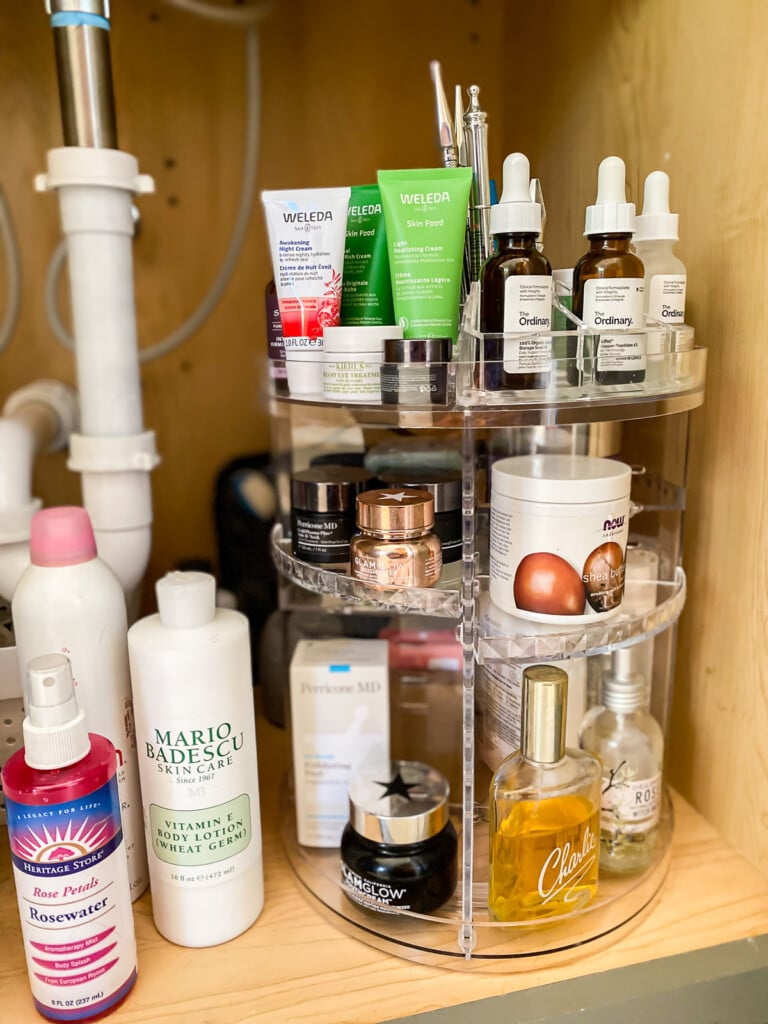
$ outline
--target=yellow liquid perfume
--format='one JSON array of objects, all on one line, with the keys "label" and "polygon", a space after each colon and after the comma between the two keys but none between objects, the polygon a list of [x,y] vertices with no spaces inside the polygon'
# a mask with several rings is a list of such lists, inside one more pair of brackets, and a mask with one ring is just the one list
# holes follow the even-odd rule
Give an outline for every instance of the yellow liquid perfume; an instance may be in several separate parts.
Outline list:
[{"label": "yellow liquid perfume", "polygon": [[553,665],[528,666],[523,673],[521,720],[521,749],[500,765],[491,781],[489,807],[489,913],[497,921],[526,921],[551,918],[573,912],[589,903],[597,892],[599,856],[601,767],[598,758],[588,753],[565,748],[565,711],[567,699],[567,673]]}]

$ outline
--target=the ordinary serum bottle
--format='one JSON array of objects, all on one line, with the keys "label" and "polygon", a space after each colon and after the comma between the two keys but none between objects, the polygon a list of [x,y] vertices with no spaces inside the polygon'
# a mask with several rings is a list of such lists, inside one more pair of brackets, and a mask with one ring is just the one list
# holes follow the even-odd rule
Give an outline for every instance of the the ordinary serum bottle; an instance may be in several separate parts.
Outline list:
[{"label": "the ordinary serum bottle", "polygon": [[647,710],[649,691],[647,679],[637,670],[642,664],[642,653],[635,647],[615,652],[612,657],[612,671],[602,679],[602,705],[591,709],[586,716],[578,739],[581,747],[600,758],[603,776],[601,801],[600,866],[602,870],[626,874],[642,871],[650,864],[655,854],[662,799],[662,770],[664,743],[661,727]]},{"label": "the ordinary serum bottle", "polygon": [[503,190],[499,203],[491,207],[490,223],[496,251],[483,265],[480,278],[481,299],[480,330],[488,334],[506,334],[514,337],[484,339],[483,380],[477,384],[488,390],[525,389],[546,388],[549,383],[552,357],[551,338],[543,333],[551,328],[553,286],[551,264],[537,248],[537,240],[542,228],[541,204],[530,201],[529,159],[520,152],[506,156],[503,167]]},{"label": "the ordinary serum bottle", "polygon": [[[603,385],[638,383],[645,380],[646,356],[644,335],[627,333],[631,328],[644,326],[644,267],[640,258],[630,250],[635,223],[635,205],[626,201],[624,162],[617,156],[608,156],[599,165],[596,204],[587,207],[584,233],[589,239],[589,251],[575,264],[573,278],[573,312],[586,326],[596,330],[594,378],[597,383]],[[583,373],[588,373],[590,367],[575,360],[569,366],[569,383],[578,384]],[[575,338],[569,346],[569,356],[577,356]]]},{"label": "the ordinary serum bottle", "polygon": [[[647,326],[651,328],[661,325],[673,329],[685,323],[686,286],[687,280],[686,267],[673,251],[678,238],[678,215],[670,212],[669,200],[670,180],[664,171],[653,171],[645,179],[643,209],[642,214],[636,217],[634,243],[645,269],[645,284],[644,307]],[[651,330],[647,338],[647,379],[662,381],[666,375],[663,356],[670,346],[664,333]]]},{"label": "the ordinary serum bottle", "polygon": [[494,773],[490,788],[489,811],[489,913],[496,921],[528,921],[568,914],[588,904],[596,893],[599,861],[600,797],[601,771],[599,759],[590,753],[565,748],[565,737],[568,675],[561,669],[550,664],[525,667],[522,681],[520,750],[505,760]]}]

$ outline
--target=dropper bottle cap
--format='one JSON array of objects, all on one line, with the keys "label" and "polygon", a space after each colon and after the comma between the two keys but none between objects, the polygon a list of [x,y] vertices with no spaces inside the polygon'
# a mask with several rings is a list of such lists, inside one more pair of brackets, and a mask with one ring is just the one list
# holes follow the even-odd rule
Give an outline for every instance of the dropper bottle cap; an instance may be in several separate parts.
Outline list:
[{"label": "dropper bottle cap", "polygon": [[624,160],[615,156],[608,156],[600,163],[598,171],[598,185],[596,203],[587,207],[584,236],[633,233],[635,224],[635,204],[626,202],[626,174]]},{"label": "dropper bottle cap", "polygon": [[208,573],[175,571],[167,574],[156,583],[156,594],[161,625],[173,629],[189,629],[199,627],[213,620],[215,613],[216,583],[214,577]]},{"label": "dropper bottle cap", "polygon": [[91,747],[83,710],[78,708],[69,660],[64,655],[52,654],[34,658],[27,665],[27,715],[23,721],[24,759],[30,768],[42,770],[59,769],[77,763],[89,753]]},{"label": "dropper bottle cap", "polygon": [[526,667],[523,671],[521,703],[521,753],[526,760],[546,764],[554,764],[563,759],[565,752],[566,716],[568,677],[565,671],[553,665],[535,665]]},{"label": "dropper bottle cap", "polygon": [[517,233],[539,235],[542,225],[541,205],[531,201],[530,188],[530,166],[527,157],[521,153],[511,153],[505,159],[503,165],[503,187],[499,202],[491,207],[490,218],[490,230],[492,235]]},{"label": "dropper bottle cap", "polygon": [[665,171],[653,171],[645,178],[644,189],[643,212],[636,217],[634,241],[666,240],[675,241],[679,238],[678,229],[679,218],[677,214],[670,213],[669,200],[670,180]]}]

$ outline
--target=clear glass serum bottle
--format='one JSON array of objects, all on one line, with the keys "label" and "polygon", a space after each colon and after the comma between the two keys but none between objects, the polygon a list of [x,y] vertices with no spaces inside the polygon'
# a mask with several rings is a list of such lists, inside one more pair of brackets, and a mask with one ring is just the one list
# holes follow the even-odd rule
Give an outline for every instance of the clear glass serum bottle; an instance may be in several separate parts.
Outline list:
[{"label": "clear glass serum bottle", "polygon": [[551,665],[528,666],[523,673],[521,719],[521,749],[500,764],[491,781],[489,805],[489,914],[496,921],[525,921],[551,918],[572,912],[590,903],[597,889],[599,856],[600,761],[590,753],[565,748],[566,705],[568,676],[562,669]]},{"label": "clear glass serum bottle", "polygon": [[646,709],[648,690],[645,677],[636,671],[638,650],[633,648],[613,653],[612,672],[602,679],[602,704],[587,712],[580,734],[579,743],[583,749],[599,757],[603,767],[601,802],[600,845],[600,865],[602,870],[629,875],[644,870],[654,858],[662,798],[662,771],[664,744],[661,727]]}]

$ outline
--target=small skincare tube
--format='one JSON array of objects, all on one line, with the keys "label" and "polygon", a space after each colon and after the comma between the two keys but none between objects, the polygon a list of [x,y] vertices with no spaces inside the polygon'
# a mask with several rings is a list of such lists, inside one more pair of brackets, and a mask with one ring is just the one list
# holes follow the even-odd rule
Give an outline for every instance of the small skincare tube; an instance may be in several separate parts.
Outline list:
[{"label": "small skincare tube", "polygon": [[393,323],[394,316],[385,226],[380,193],[378,185],[352,186],[348,214],[344,259],[341,310],[341,321],[346,326],[380,326]]},{"label": "small skincare tube", "polygon": [[421,170],[384,170],[377,172],[386,225],[395,316],[406,338],[449,337],[455,342],[457,334],[467,212],[472,173],[471,168],[436,168]]},{"label": "small skincare tube", "polygon": [[340,316],[343,263],[350,188],[341,187],[279,191],[262,191],[261,197],[265,212],[284,341],[289,392],[293,395],[319,394],[322,389],[322,362],[323,328],[338,325]]}]

